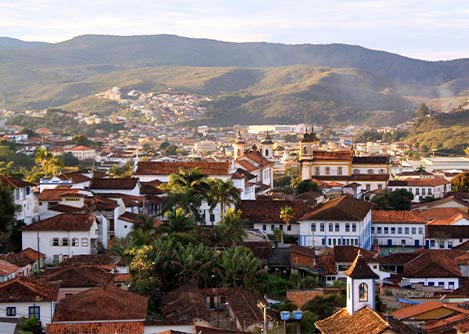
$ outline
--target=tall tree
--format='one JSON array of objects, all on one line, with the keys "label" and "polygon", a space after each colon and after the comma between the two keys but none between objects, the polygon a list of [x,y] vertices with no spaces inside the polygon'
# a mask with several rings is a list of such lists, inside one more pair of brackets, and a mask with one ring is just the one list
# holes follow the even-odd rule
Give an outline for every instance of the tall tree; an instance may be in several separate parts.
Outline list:
[{"label": "tall tree", "polygon": [[211,212],[220,203],[221,215],[223,219],[227,206],[231,205],[235,205],[239,202],[240,198],[240,191],[236,188],[231,180],[226,181],[219,179],[208,179],[209,190],[207,195]]},{"label": "tall tree", "polygon": [[2,246],[4,241],[10,237],[13,227],[15,220],[15,213],[16,209],[15,207],[13,194],[10,188],[4,185],[0,181],[0,243]]},{"label": "tall tree", "polygon": [[[295,213],[292,207],[285,205],[282,209],[281,207],[280,215],[280,219],[285,222],[288,231],[288,228],[291,222],[295,216]],[[282,232],[281,243],[283,243],[283,234]]]},{"label": "tall tree", "polygon": [[220,228],[223,240],[230,240],[233,246],[237,245],[242,244],[243,238],[246,234],[241,216],[242,212],[240,210],[236,210],[229,208],[226,213],[223,217],[218,226]]},{"label": "tall tree", "polygon": [[391,192],[383,192],[376,195],[372,198],[371,202],[373,206],[373,209],[378,210],[411,210],[411,203],[414,197],[412,193],[404,189],[399,189]]},{"label": "tall tree", "polygon": [[452,190],[454,192],[469,192],[469,173],[461,173],[454,177],[451,182]]},{"label": "tall tree", "polygon": [[255,257],[251,250],[243,246],[237,246],[239,247],[225,249],[221,257],[220,266],[220,271],[222,284],[226,287],[243,287],[248,288],[253,287],[256,281],[256,277],[261,269],[261,264],[259,259]]}]

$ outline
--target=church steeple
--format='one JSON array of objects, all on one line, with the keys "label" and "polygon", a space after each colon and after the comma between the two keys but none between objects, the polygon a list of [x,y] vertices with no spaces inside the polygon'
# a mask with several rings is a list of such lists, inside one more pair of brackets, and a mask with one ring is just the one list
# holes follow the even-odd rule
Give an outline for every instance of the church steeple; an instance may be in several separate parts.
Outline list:
[{"label": "church steeple", "polygon": [[314,129],[312,125],[311,129],[311,133],[308,133],[308,129],[306,126],[305,131],[303,137],[300,142],[300,148],[299,157],[300,161],[305,160],[311,160],[313,159],[314,149],[316,149],[317,148],[319,144],[319,140],[314,132]]},{"label": "church steeple", "polygon": [[267,129],[266,136],[261,142],[261,152],[263,156],[267,159],[272,159],[273,157],[273,148],[274,144],[269,134],[269,133]]},{"label": "church steeple", "polygon": [[379,279],[379,276],[371,270],[359,249],[357,256],[352,264],[344,273],[347,277],[347,310],[351,315],[365,306],[375,309],[375,279]]},{"label": "church steeple", "polygon": [[236,140],[233,145],[234,151],[234,159],[236,159],[244,155],[245,149],[245,142],[242,137],[239,128],[238,130],[238,134]]}]

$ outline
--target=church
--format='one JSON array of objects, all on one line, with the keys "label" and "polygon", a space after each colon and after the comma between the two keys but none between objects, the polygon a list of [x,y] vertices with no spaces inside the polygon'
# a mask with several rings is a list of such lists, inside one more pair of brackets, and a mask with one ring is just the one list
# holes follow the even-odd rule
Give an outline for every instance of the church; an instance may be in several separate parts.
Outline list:
[{"label": "church", "polygon": [[360,184],[363,190],[368,191],[382,190],[386,189],[390,174],[390,156],[373,156],[361,157],[355,156],[353,150],[327,151],[323,150],[319,150],[319,140],[312,127],[310,134],[307,129],[300,142],[299,156],[300,173],[302,180],[310,179],[319,183],[337,183],[345,185],[356,183]]}]

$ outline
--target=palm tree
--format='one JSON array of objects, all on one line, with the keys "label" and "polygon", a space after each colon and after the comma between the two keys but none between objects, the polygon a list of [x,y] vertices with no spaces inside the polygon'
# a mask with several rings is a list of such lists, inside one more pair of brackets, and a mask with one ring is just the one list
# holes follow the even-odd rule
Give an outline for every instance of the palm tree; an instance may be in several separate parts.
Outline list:
[{"label": "palm tree", "polygon": [[231,240],[233,246],[237,244],[241,244],[245,235],[246,237],[246,232],[244,228],[244,225],[241,218],[242,213],[241,210],[236,210],[229,208],[219,224],[219,228],[221,229],[222,238],[225,240]]},{"label": "palm tree", "polygon": [[[288,227],[293,219],[295,215],[293,208],[287,205],[284,205],[286,206],[282,208],[280,212],[280,219],[285,222],[288,231]],[[283,243],[283,233],[281,233],[281,243]]]},{"label": "palm tree", "polygon": [[257,274],[260,272],[261,268],[260,260],[253,254],[251,250],[243,246],[239,246],[234,248],[228,248],[223,251],[220,262],[220,273],[222,282],[225,287],[252,287],[255,283]]},{"label": "palm tree", "polygon": [[191,283],[197,285],[195,286],[207,287],[211,277],[212,269],[213,253],[205,244],[201,243],[196,245],[192,244],[183,245],[182,243],[178,243],[176,248],[174,260],[175,270],[178,283],[181,286],[186,285]]},{"label": "palm tree", "polygon": [[215,208],[217,204],[220,204],[221,210],[222,219],[225,213],[225,208],[230,205],[235,205],[239,202],[240,198],[240,192],[238,188],[236,188],[231,180],[224,181],[220,179],[209,179],[208,182],[210,188],[208,194],[209,203],[211,212]]}]

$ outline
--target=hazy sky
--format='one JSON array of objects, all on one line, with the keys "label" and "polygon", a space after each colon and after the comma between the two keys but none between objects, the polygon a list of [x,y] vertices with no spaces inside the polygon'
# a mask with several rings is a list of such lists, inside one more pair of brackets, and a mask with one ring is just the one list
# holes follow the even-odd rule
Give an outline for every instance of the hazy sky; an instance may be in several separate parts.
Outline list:
[{"label": "hazy sky", "polygon": [[127,35],[167,33],[190,37],[212,38],[228,41],[261,41],[291,43],[343,43],[360,45],[374,49],[384,50],[422,59],[448,59],[469,57],[469,0],[277,0],[133,0],[0,0],[0,35],[28,40],[59,42],[82,34],[104,34]]}]

